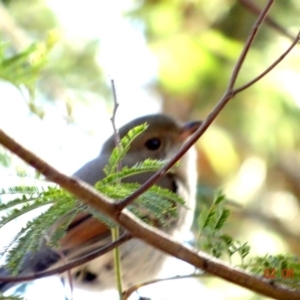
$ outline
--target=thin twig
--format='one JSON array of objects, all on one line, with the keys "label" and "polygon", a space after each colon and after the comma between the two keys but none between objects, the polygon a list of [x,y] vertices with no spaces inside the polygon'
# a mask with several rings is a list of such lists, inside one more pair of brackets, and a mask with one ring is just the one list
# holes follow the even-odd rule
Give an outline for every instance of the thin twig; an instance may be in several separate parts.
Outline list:
[{"label": "thin twig", "polygon": [[211,276],[211,275],[203,273],[199,274],[191,273],[193,274],[185,275],[179,275],[166,278],[165,278],[150,280],[149,281],[138,284],[136,284],[127,289],[123,294],[124,298],[124,300],[126,300],[136,291],[142,287],[158,283],[166,281],[170,281],[174,280],[192,278],[201,278]]},{"label": "thin twig", "polygon": [[[254,37],[262,23],[264,19],[274,0],[269,0],[254,25],[252,29],[249,37],[235,66],[233,70],[234,70],[229,81],[228,87],[225,93],[209,115],[204,120],[201,125],[197,130],[190,138],[173,157],[169,161],[162,169],[157,172],[142,185],[134,192],[130,195],[121,201],[115,204],[116,209],[121,210],[127,206],[157,182],[160,178],[164,176],[168,171],[195,143],[203,134],[220,113],[227,103],[237,94],[243,90],[240,88],[236,90],[232,90],[235,83],[240,70]],[[271,65],[271,69],[275,67],[284,57],[280,58]],[[248,87],[256,82],[258,78],[256,78],[248,83],[247,82]],[[295,46],[298,41],[298,36],[291,45],[291,49]],[[260,78],[267,74],[267,72],[262,74]]]},{"label": "thin twig", "polygon": [[[114,133],[115,140],[115,144],[117,148],[120,144],[120,138],[118,130],[115,123],[117,110],[119,106],[119,104],[117,100],[117,96],[116,91],[114,80],[115,79],[111,78],[111,84],[113,96],[114,106],[113,113],[111,119],[112,124]],[[118,169],[122,167],[120,166],[118,166]],[[119,169],[118,171],[120,171]]]},{"label": "thin twig", "polygon": [[[113,248],[113,254],[114,268],[116,280],[117,289],[119,294],[119,299],[122,300],[123,298],[123,289],[122,274],[121,257],[120,252],[118,247]],[[116,115],[119,104],[117,100],[117,96],[116,91],[114,80],[115,79],[111,78],[111,85],[113,94],[113,98],[114,106],[113,113],[111,119],[112,124],[114,133],[115,141],[115,147],[117,147],[121,148],[119,131],[118,130],[115,123],[116,119]],[[116,241],[119,237],[119,227],[116,227],[111,229],[111,231],[112,241]],[[122,162],[120,161],[117,166],[117,172],[120,172],[122,167]],[[121,180],[117,180],[118,185],[120,181]]]},{"label": "thin twig", "polygon": [[[119,299],[122,300],[123,298],[123,287],[122,274],[121,257],[119,249],[119,247],[115,247],[113,250],[113,254],[114,268],[116,280],[116,284],[119,295]],[[119,227],[114,227],[116,228],[112,228],[111,231],[112,240],[115,241],[119,239]]]},{"label": "thin twig", "polygon": [[131,239],[132,237],[128,232],[124,232],[119,239],[102,247],[91,252],[79,258],[67,263],[62,266],[54,268],[53,269],[40,272],[30,275],[26,276],[6,277],[0,277],[0,282],[13,282],[17,283],[19,282],[30,281],[41,278],[58,274],[62,273],[71,269],[78,266],[88,262],[112,250],[116,247]]},{"label": "thin twig", "polygon": [[[282,26],[275,21],[274,19],[269,16],[266,16],[265,20],[265,24],[269,25],[272,28],[276,30],[283,35],[287,37],[293,41],[296,38],[291,33]],[[258,6],[255,5],[252,1],[246,0],[239,0],[240,3],[249,9],[249,11],[257,15],[260,14],[261,10]]]},{"label": "thin twig", "polygon": [[[116,211],[116,206],[112,200],[99,193],[91,187],[79,180],[68,177],[60,173],[51,166],[13,140],[0,129],[0,143],[16,154],[38,170],[50,180],[55,182],[75,195],[85,203],[93,208],[106,214],[127,230],[134,236],[141,239],[166,253],[183,260],[209,273],[249,289],[255,292],[277,299],[300,299],[300,293],[261,277],[251,275],[239,269],[231,267],[221,261],[201,252],[197,253],[182,245],[164,233],[157,229],[143,223],[129,211]],[[229,90],[222,98],[219,103],[203,123],[201,127],[196,131],[190,139],[165,167],[152,177],[149,185],[149,179],[142,189],[138,190],[140,194],[158,179],[157,176],[163,176],[168,169],[188,150],[203,133],[220,112],[227,102],[232,98]],[[138,196],[136,191],[135,197]]]},{"label": "thin twig", "polygon": [[[71,275],[71,269],[67,269],[67,280],[70,287],[70,293],[71,299],[69,300],[73,300],[73,292],[74,290],[73,279]],[[66,266],[68,263],[68,259],[61,249],[57,249],[56,251],[58,255],[59,255],[62,260],[63,265]],[[45,241],[46,239],[47,243],[50,241],[50,237],[47,233],[45,236]]]},{"label": "thin twig", "polygon": [[262,78],[278,65],[291,51],[296,45],[300,40],[300,31],[299,31],[293,42],[283,54],[277,59],[267,68],[259,75],[252,80],[238,88],[237,88],[233,91],[233,95],[235,95],[240,92],[246,89],[254,84]]},{"label": "thin twig", "polygon": [[215,275],[228,281],[234,283],[258,293],[281,300],[296,300],[300,299],[300,292],[291,289],[278,284],[275,284],[271,281],[258,276],[254,276],[244,271],[230,266],[202,252],[198,253],[177,242],[172,238],[163,232],[144,223],[133,214],[127,210],[116,213],[113,200],[104,196],[92,187],[85,183],[75,178],[69,177],[63,174],[15,141],[0,129],[0,143],[35,168],[48,179],[58,184],[80,199],[87,205],[106,214],[128,231],[132,236],[140,239],[160,250],[170,255],[180,259],[208,273]]},{"label": "thin twig", "polygon": [[226,93],[230,93],[233,89],[236,82],[237,77],[245,60],[246,56],[248,53],[255,37],[256,37],[257,33],[263,22],[274,1],[275,0],[268,0],[268,1],[264,8],[260,13],[255,23],[254,24],[241,53],[236,63],[231,76],[229,82]]}]

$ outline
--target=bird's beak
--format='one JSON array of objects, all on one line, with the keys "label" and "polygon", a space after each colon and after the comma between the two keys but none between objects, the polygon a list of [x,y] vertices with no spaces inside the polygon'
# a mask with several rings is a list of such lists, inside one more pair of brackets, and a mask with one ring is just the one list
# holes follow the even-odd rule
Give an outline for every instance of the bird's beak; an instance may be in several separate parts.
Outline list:
[{"label": "bird's beak", "polygon": [[193,122],[189,122],[183,125],[182,129],[182,133],[180,135],[180,140],[183,141],[184,141],[188,138],[201,126],[202,122],[200,121],[191,121]]}]

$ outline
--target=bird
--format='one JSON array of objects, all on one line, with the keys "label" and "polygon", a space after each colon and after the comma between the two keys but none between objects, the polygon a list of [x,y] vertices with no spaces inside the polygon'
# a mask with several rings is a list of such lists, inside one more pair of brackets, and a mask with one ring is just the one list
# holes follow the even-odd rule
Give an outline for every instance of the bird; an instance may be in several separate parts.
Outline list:
[{"label": "bird", "polygon": [[[195,121],[183,123],[166,114],[153,114],[137,118],[121,127],[118,131],[120,138],[124,137],[130,129],[147,122],[148,128],[134,139],[121,164],[130,167],[149,158],[167,161],[172,158],[189,138],[201,125],[201,121]],[[157,185],[176,193],[185,201],[185,205],[177,205],[177,218],[170,222],[170,226],[160,229],[181,241],[190,229],[194,215],[196,200],[197,171],[196,166],[197,155],[194,146],[180,159],[179,165],[173,171],[168,173],[158,181]],[[122,268],[122,278],[124,287],[128,287],[138,282],[144,282],[154,278],[160,270],[163,263],[166,259],[167,255],[138,239],[133,239],[119,246]],[[60,242],[61,250],[67,259],[73,259],[87,252],[98,248],[111,242],[110,231],[106,224],[86,213],[79,213],[67,229],[66,234]],[[72,278],[72,282],[75,286],[92,290],[103,290],[115,288],[115,277],[112,252],[109,252],[83,265],[76,267],[70,271]],[[98,156],[86,164],[73,174],[74,177],[92,185],[105,177],[104,168],[116,144],[115,134],[112,134],[104,144]],[[58,251],[47,246],[45,241],[37,252],[27,254],[18,275],[25,275],[37,273],[63,264],[61,255]],[[123,180],[127,182],[135,182],[142,184],[154,174],[149,172],[135,175]],[[15,284],[0,281],[0,292],[4,292]],[[8,276],[9,272],[2,267],[0,271],[0,276]]]}]

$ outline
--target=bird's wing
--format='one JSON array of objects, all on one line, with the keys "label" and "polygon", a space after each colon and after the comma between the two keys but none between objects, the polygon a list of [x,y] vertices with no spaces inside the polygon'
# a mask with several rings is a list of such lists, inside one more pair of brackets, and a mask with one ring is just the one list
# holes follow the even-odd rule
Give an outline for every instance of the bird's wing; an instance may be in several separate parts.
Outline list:
[{"label": "bird's wing", "polygon": [[[94,218],[90,214],[86,213],[79,213],[72,221],[67,230],[67,232],[63,239],[60,242],[61,250],[68,252],[68,250],[73,249],[83,248],[89,245],[96,240],[102,240],[110,235],[110,230],[105,224]],[[107,164],[108,158],[110,156],[104,155],[100,155],[100,156],[87,163],[81,168],[76,172],[72,175],[92,185],[104,178],[105,175],[103,171],[104,166]]]},{"label": "bird's wing", "polygon": [[90,214],[84,213],[79,213],[74,219],[67,230],[67,233],[60,242],[61,250],[65,251],[65,250],[84,247],[88,245],[92,242],[96,240],[102,240],[110,235],[110,230],[105,224],[94,218]]},{"label": "bird's wing", "polygon": [[[94,218],[89,213],[79,213],[74,219],[69,226],[65,237],[60,241],[61,249],[67,253],[71,248],[77,251],[81,249],[85,249],[89,248],[96,243],[100,245],[111,242],[110,237],[110,229],[105,224]],[[105,176],[103,169],[107,162],[108,156],[102,155],[97,158],[89,162],[76,172],[74,176],[88,183],[93,185]],[[167,175],[159,181],[159,185],[172,191],[176,192],[176,185],[172,178]],[[143,173],[125,179],[124,182],[137,182],[141,184],[151,177],[152,173]],[[136,159],[132,161],[126,156],[122,165],[131,166],[136,163]]]}]

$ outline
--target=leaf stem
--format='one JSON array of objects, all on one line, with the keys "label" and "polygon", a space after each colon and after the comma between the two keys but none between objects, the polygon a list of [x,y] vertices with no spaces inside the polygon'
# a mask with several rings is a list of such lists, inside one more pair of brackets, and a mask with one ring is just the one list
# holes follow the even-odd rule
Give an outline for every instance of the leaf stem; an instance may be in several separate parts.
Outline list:
[{"label": "leaf stem", "polygon": [[[119,247],[117,247],[113,249],[114,266],[116,279],[118,294],[119,292],[119,299],[122,300],[123,300],[123,293],[122,278],[122,274],[121,261]],[[114,242],[119,239],[119,227],[115,227],[111,229],[112,241]]]}]

